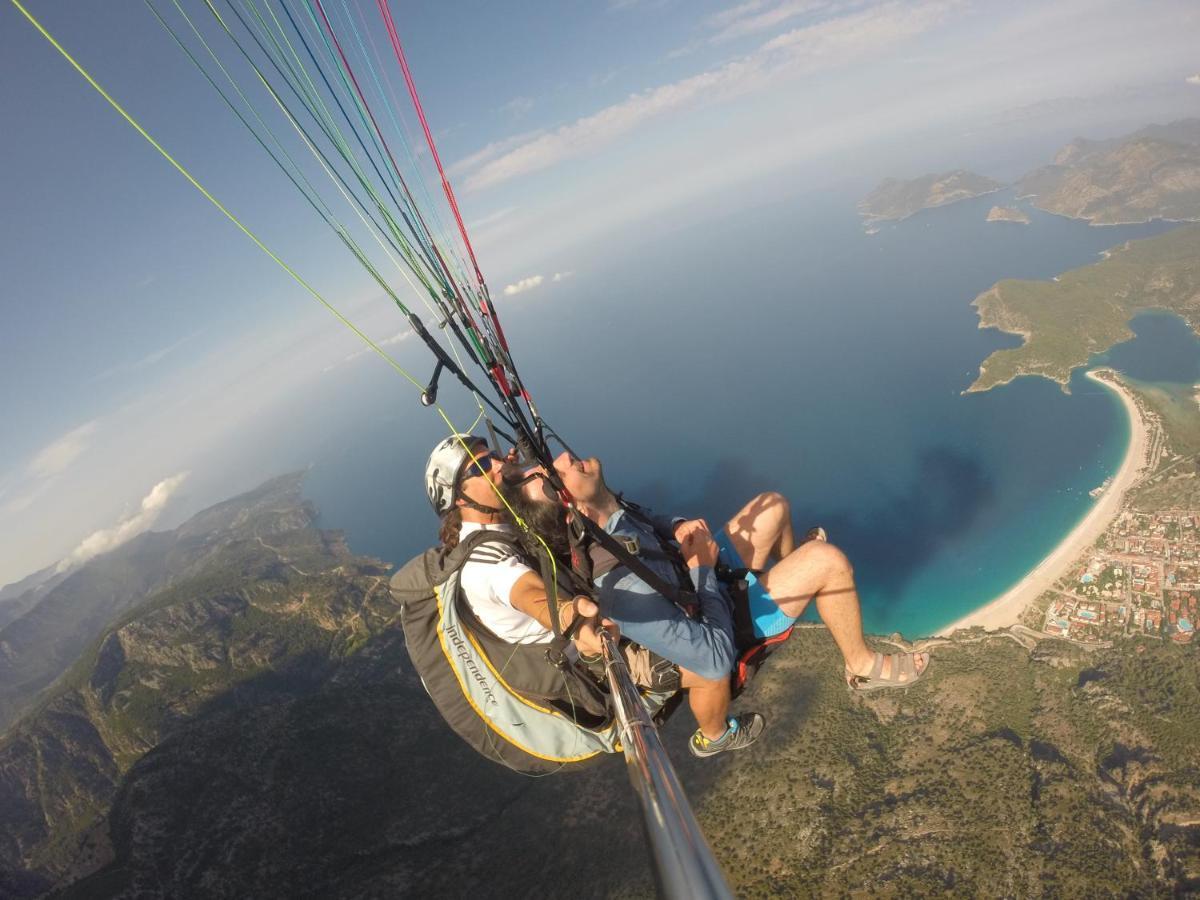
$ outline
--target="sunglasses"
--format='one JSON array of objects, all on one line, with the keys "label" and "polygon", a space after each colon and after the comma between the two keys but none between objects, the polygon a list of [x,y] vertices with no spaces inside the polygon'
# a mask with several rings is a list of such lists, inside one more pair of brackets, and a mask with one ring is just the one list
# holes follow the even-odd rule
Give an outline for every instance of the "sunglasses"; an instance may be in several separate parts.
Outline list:
[{"label": "sunglasses", "polygon": [[462,474],[459,480],[460,484],[470,478],[478,476],[489,471],[493,464],[503,464],[507,461],[495,452],[489,451],[488,453],[478,456],[466,463]]}]

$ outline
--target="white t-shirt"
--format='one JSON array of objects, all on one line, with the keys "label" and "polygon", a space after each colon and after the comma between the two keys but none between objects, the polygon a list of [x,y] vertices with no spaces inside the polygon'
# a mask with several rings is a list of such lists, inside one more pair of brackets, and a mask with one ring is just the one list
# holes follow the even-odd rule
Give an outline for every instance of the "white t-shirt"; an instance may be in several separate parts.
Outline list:
[{"label": "white t-shirt", "polygon": [[[482,624],[498,637],[512,643],[546,643],[553,639],[553,633],[534,618],[512,606],[510,601],[512,588],[522,575],[533,570],[523,562],[512,546],[507,544],[484,542],[475,548],[460,572],[460,584],[469,605]],[[515,533],[517,529],[508,525],[486,525],[478,523],[463,523],[460,532],[460,541],[477,530],[494,530]]]}]

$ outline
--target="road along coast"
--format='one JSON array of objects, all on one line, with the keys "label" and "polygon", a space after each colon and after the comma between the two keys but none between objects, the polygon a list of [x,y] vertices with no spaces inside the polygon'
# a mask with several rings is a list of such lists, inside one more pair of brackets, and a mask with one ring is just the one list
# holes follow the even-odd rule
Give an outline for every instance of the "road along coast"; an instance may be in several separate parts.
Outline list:
[{"label": "road along coast", "polygon": [[1126,491],[1140,479],[1148,463],[1147,456],[1150,430],[1132,394],[1114,378],[1111,370],[1094,370],[1086,373],[1087,377],[1113,391],[1122,401],[1130,423],[1131,435],[1125,457],[1109,485],[1088,513],[1058,545],[1016,585],[995,599],[942,629],[938,634],[947,635],[958,629],[979,626],[989,629],[1005,628],[1017,623],[1024,608],[1052,586],[1076,559],[1103,534],[1120,510]]}]

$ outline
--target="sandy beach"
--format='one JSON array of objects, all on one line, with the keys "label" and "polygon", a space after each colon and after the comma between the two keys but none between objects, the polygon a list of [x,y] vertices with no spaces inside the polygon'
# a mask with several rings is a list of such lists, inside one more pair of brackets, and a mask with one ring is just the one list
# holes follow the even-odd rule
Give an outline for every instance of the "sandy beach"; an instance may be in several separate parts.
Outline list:
[{"label": "sandy beach", "polygon": [[1124,387],[1111,381],[1096,377],[1096,372],[1088,372],[1086,376],[1118,394],[1125,407],[1131,424],[1131,437],[1125,458],[1108,487],[1083,520],[1033,569],[1016,585],[987,604],[941,630],[938,634],[948,634],[959,628],[982,626],[988,629],[1003,628],[1017,623],[1024,608],[1054,584],[1072,562],[1103,533],[1118,513],[1125,493],[1139,478],[1145,467],[1148,442],[1148,430],[1134,399]]}]

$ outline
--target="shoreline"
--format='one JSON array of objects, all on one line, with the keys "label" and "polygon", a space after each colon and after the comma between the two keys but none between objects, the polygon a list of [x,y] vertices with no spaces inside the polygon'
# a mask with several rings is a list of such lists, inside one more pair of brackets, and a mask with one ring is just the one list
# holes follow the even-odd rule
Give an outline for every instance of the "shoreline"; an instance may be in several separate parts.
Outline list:
[{"label": "shoreline", "polygon": [[1147,465],[1148,428],[1131,394],[1122,384],[1098,377],[1096,373],[1111,370],[1099,369],[1086,372],[1087,377],[1117,394],[1126,410],[1130,425],[1130,437],[1125,456],[1109,486],[1080,522],[1060,541],[1058,545],[1014,586],[982,607],[937,631],[938,636],[948,635],[958,629],[981,626],[989,630],[1001,629],[1018,623],[1025,607],[1054,585],[1068,567],[1103,534],[1120,510],[1126,491],[1138,480]]}]

